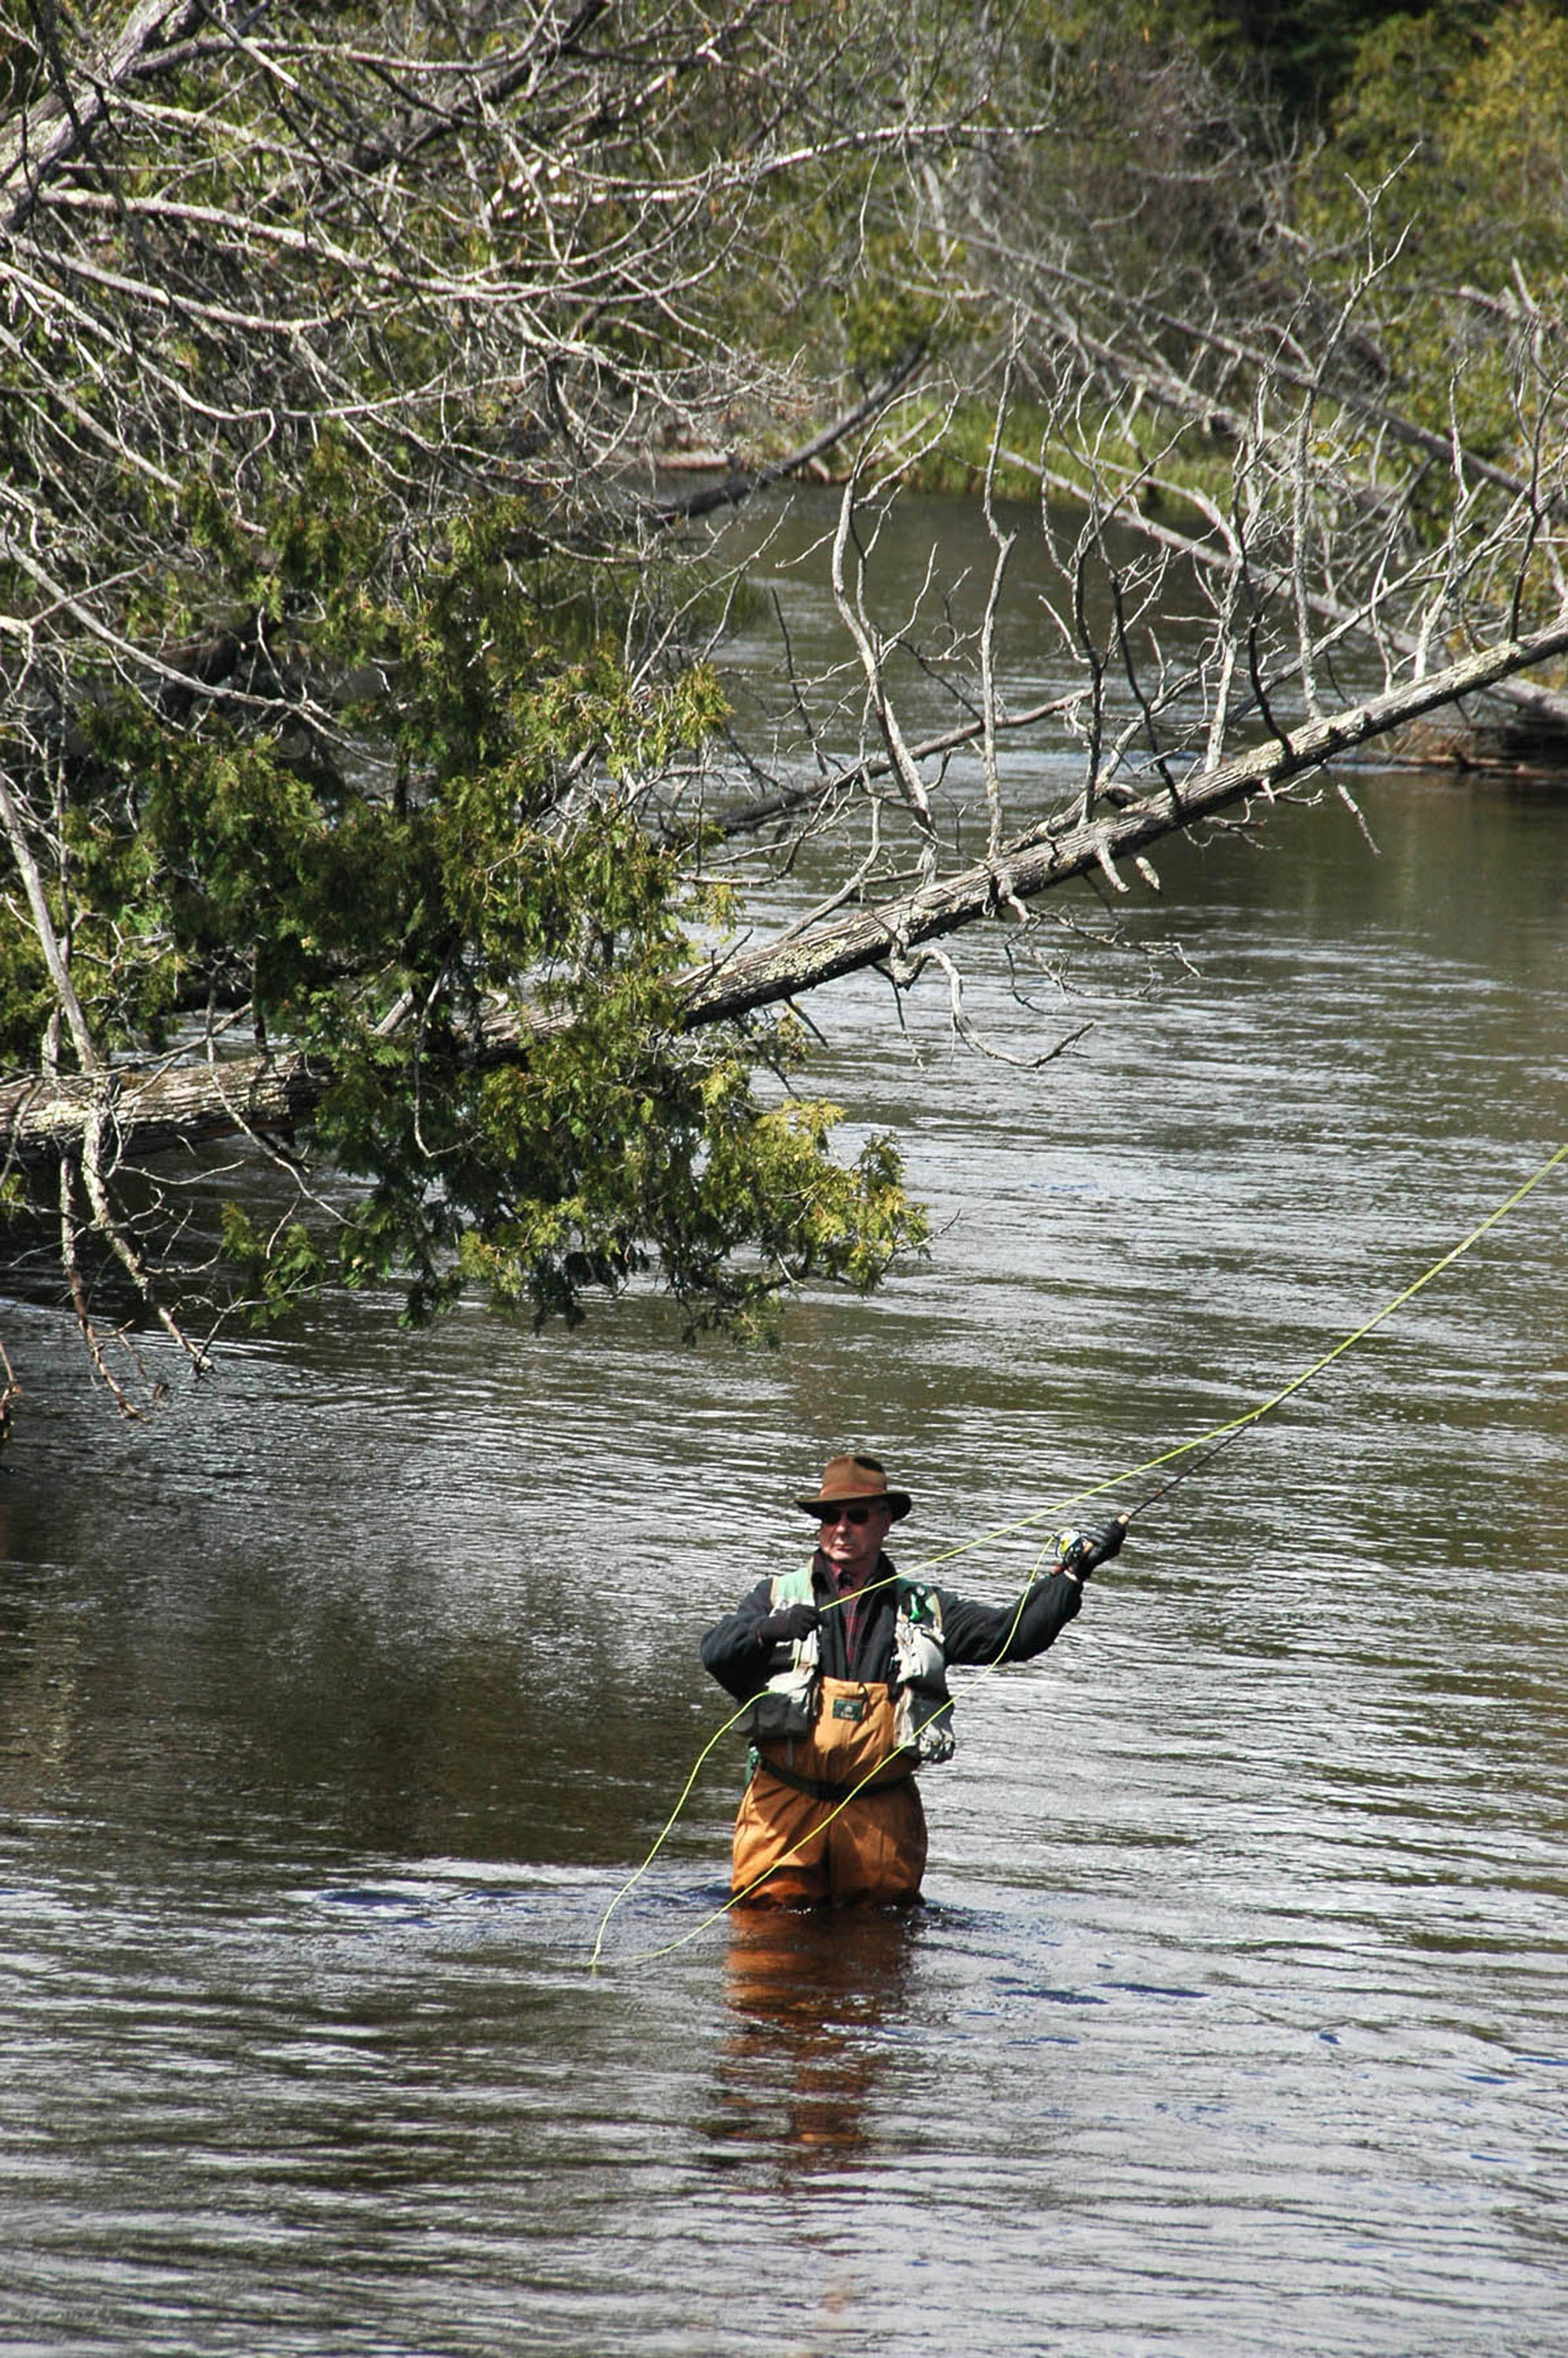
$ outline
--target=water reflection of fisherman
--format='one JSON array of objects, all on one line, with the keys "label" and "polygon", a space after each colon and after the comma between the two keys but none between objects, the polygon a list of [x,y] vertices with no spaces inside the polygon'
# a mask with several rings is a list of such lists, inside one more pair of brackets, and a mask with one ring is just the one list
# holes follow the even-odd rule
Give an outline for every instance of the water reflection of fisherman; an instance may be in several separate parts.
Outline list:
[{"label": "water reflection of fisherman", "polygon": [[915,1771],[953,1751],[946,1669],[1030,1660],[1044,1651],[1080,1608],[1083,1579],[1121,1545],[1125,1525],[1116,1520],[1097,1534],[1065,1533],[1054,1566],[1013,1604],[992,1608],[898,1574],[882,1549],[892,1525],[911,1512],[910,1495],[889,1485],[880,1459],[847,1453],[830,1460],[817,1495],[796,1503],[818,1523],[816,1551],[805,1568],[761,1581],[735,1612],[711,1628],[701,1644],[704,1666],[750,1713],[742,1724],[752,1739],[752,1773],[734,1825],[731,1884],[736,1896],[781,1906],[860,1901],[908,1903],[918,1898],[928,1844]]},{"label": "water reflection of fisherman", "polygon": [[908,2006],[916,1935],[910,1917],[887,1909],[866,1909],[846,1920],[796,1911],[751,1909],[732,1920],[723,1988],[736,2025],[725,2046],[720,2088],[723,2108],[713,2127],[716,2138],[742,2140],[764,2148],[785,2181],[799,2172],[843,2169],[868,2158],[886,2126],[887,2053],[878,2033],[886,2018],[903,2019]]}]

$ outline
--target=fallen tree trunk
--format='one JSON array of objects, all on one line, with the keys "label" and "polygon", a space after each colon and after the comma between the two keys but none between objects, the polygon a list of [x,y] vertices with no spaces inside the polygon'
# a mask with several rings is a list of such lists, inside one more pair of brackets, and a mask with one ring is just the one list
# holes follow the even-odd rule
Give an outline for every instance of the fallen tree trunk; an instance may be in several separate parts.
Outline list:
[{"label": "fallen tree trunk", "polygon": [[911,894],[864,911],[801,940],[744,955],[695,979],[687,999],[688,1022],[730,1019],[795,996],[956,930],[1015,901],[1023,902],[1092,871],[1100,871],[1119,892],[1127,888],[1116,867],[1163,837],[1184,830],[1255,795],[1273,794],[1351,751],[1521,669],[1568,653],[1568,620],[1541,633],[1487,650],[1429,677],[1294,730],[1137,801],[1084,820],[1038,828],[1006,846],[999,856]]},{"label": "fallen tree trunk", "polygon": [[[1567,615],[1550,628],[1482,651],[1452,666],[1322,720],[1301,727],[1133,802],[1084,818],[1054,821],[1013,839],[997,856],[917,891],[861,910],[807,935],[713,960],[687,975],[683,1020],[689,1026],[737,1019],[881,963],[1091,872],[1101,872],[1118,891],[1126,889],[1117,867],[1157,841],[1259,796],[1271,796],[1354,750],[1530,667],[1568,654]],[[139,1161],[226,1136],[287,1131],[306,1121],[331,1084],[332,1069],[320,1059],[284,1055],[76,1076],[33,1076],[0,1086],[0,1138],[11,1161],[35,1163],[79,1150],[96,1112],[107,1103],[109,1129],[121,1160]],[[475,1065],[496,1065],[524,1058],[546,1026],[525,1010],[492,1022],[474,1043]]]}]

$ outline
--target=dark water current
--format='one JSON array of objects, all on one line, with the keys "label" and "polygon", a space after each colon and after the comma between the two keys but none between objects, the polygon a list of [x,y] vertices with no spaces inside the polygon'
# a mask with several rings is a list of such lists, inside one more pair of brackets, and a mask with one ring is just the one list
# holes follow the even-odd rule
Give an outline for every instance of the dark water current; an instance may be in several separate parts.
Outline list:
[{"label": "dark water current", "polygon": [[[374,1302],[333,1306],[132,1430],[87,1400],[70,1341],[34,1309],[6,1314],[28,1390],[0,1502],[0,2351],[484,2358],[504,2353],[1182,2353],[1182,2358],[1560,2353],[1568,2343],[1568,1258],[1561,1172],[1395,1318],[1144,1518],[1054,1654],[960,1690],[958,1759],[925,1779],[934,1857],[922,1914],[764,1928],[718,1920],[740,1747],[721,1741],[654,1862],[599,1931],[724,1713],[695,1660],[698,1634],[763,1567],[795,1562],[805,1521],[786,1503],[847,1439],[880,1447],[917,1496],[901,1561],[922,1562],[1246,1412],[1417,1277],[1568,1137],[1568,812],[1561,801],[1408,774],[1362,787],[1379,858],[1335,802],[1247,844],[1168,851],[1130,936],[1183,949],[1151,992],[1136,953],[1083,957],[1069,997],[1010,998],[997,943],[974,950],[970,1011],[1019,1055],[1093,1018],[1075,1050],[1033,1076],[948,1046],[943,995],[917,993],[903,1041],[871,981],[822,1002],[827,1079],[857,1124],[895,1123],[940,1230],[933,1259],[871,1303],[803,1303],[777,1356],[685,1349],[656,1303],[632,1302],[572,1340],[518,1336],[477,1313],[412,1338]],[[1033,1565],[1043,1523],[947,1563],[943,1578],[1000,1598]]]}]

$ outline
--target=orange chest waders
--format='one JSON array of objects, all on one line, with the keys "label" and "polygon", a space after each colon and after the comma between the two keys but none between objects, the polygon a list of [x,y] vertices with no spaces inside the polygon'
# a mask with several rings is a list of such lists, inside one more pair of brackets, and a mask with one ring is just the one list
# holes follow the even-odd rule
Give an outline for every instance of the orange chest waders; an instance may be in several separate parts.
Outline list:
[{"label": "orange chest waders", "polygon": [[825,1679],[818,1681],[818,1715],[808,1734],[762,1743],[734,1829],[731,1887],[735,1895],[759,1903],[789,1906],[821,1901],[907,1901],[917,1898],[926,1856],[925,1822],[914,1774],[914,1755],[897,1747],[894,1700],[885,1684]]}]

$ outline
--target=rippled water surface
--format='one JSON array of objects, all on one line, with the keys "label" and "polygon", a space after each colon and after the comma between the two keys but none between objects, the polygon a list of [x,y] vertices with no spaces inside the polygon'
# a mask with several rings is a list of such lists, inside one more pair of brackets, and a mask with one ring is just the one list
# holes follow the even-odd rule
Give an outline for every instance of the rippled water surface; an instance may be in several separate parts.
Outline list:
[{"label": "rippled water surface", "polygon": [[658,1303],[632,1302],[572,1339],[519,1336],[477,1313],[413,1338],[376,1303],[339,1303],[132,1430],[88,1401],[70,1340],[35,1309],[6,1316],[27,1392],[0,1494],[0,2349],[10,2353],[1555,2353],[1568,2344],[1567,1275],[1561,1172],[1398,1314],[1144,1516],[1056,1649],[1035,1666],[962,1682],[957,1760],[925,1779],[934,1861],[918,1916],[737,1924],[721,1908],[740,1747],[720,1738],[647,1872],[630,1887],[725,1710],[695,1659],[699,1634],[765,1568],[796,1561],[804,1523],[787,1501],[847,1440],[879,1447],[917,1496],[899,1554],[906,1567],[1038,1514],[944,1564],[943,1579],[1000,1599],[1027,1576],[1055,1504],[1248,1411],[1412,1282],[1568,1138],[1563,803],[1412,775],[1361,788],[1379,857],[1338,805],[1160,862],[1166,895],[1128,917],[1135,942],[1181,946],[1151,992],[1135,953],[1080,959],[1070,997],[1011,998],[997,942],[976,952],[970,1011],[1014,1055],[1093,1028],[1037,1074],[950,1048],[944,996],[917,994],[902,1040],[872,980],[818,1001],[827,1081],[857,1125],[896,1124],[939,1231],[932,1260],[870,1303],[804,1303],[775,1356],[685,1347]]}]

